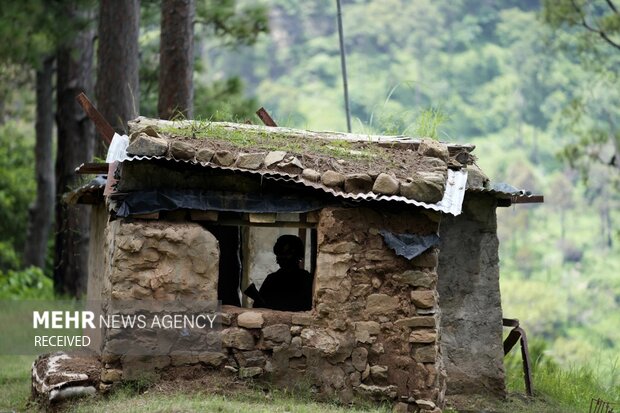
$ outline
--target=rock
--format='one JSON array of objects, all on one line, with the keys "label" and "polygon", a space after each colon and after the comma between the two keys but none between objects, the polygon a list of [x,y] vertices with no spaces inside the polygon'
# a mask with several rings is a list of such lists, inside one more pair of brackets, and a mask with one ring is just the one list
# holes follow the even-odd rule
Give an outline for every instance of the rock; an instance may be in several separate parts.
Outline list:
[{"label": "rock", "polygon": [[254,170],[259,169],[263,163],[265,157],[265,153],[263,152],[261,153],[245,153],[239,154],[236,161],[235,166],[239,168]]},{"label": "rock", "polygon": [[289,344],[291,340],[290,326],[286,324],[276,324],[262,328],[263,340],[267,342],[282,344],[283,343]]},{"label": "rock", "polygon": [[299,336],[304,327],[296,325],[295,326],[291,326],[290,331],[292,336]]},{"label": "rock", "polygon": [[351,254],[340,254],[320,253],[317,258],[316,271],[320,275],[316,278],[315,285],[315,290],[318,297],[321,297],[322,301],[327,302],[344,303],[350,294],[352,285],[351,277],[348,274],[352,258]]},{"label": "rock", "polygon": [[306,326],[311,325],[313,322],[313,318],[311,315],[307,314],[302,314],[296,313],[292,315],[292,324]]},{"label": "rock", "polygon": [[416,399],[415,402],[420,409],[428,411],[433,410],[437,407],[436,406],[432,401],[421,399]]},{"label": "rock", "polygon": [[367,361],[368,352],[366,348],[362,347],[358,347],[353,350],[351,356],[353,367],[360,372],[362,372],[366,369]]},{"label": "rock", "polygon": [[422,327],[435,327],[436,323],[436,319],[432,316],[413,316],[415,317],[404,318],[397,320],[395,324],[400,327],[407,327],[411,328]]},{"label": "rock", "polygon": [[349,375],[349,381],[350,379],[351,386],[358,386],[360,383],[361,385],[361,376],[360,372],[355,371]]},{"label": "rock", "polygon": [[434,284],[436,280],[435,276],[429,273],[422,271],[409,270],[399,274],[393,275],[392,278],[397,282],[409,285],[413,287],[418,287],[431,288]]},{"label": "rock", "polygon": [[380,326],[378,322],[372,321],[363,321],[359,322],[355,322],[355,337],[358,342],[363,343],[371,343],[375,341],[375,336],[380,333]]},{"label": "rock", "polygon": [[371,281],[371,285],[376,289],[380,288],[382,284],[382,281],[377,277],[372,277]]},{"label": "rock", "polygon": [[301,337],[297,336],[296,336],[291,339],[291,343],[289,347],[290,356],[293,357],[301,357],[302,355],[302,341]]},{"label": "rock", "polygon": [[419,160],[419,169],[420,171],[445,173],[447,169],[447,163],[441,159],[428,157],[424,157]]},{"label": "rock", "polygon": [[385,353],[384,347],[382,343],[378,342],[379,343],[373,343],[370,348],[370,353],[374,355],[380,355]]},{"label": "rock", "polygon": [[231,152],[224,150],[220,150],[222,151],[217,151],[214,155],[212,161],[218,165],[223,166],[228,166],[232,165],[235,159],[233,154]]},{"label": "rock", "polygon": [[210,162],[212,159],[215,153],[214,151],[208,148],[202,148],[197,151],[196,156],[197,161],[202,162]]},{"label": "rock", "polygon": [[482,170],[475,165],[472,164],[467,167],[467,188],[486,188],[489,184],[490,180],[482,171]]},{"label": "rock", "polygon": [[263,369],[259,367],[241,367],[239,370],[239,377],[242,378],[250,378],[258,376],[262,374],[263,373]]},{"label": "rock", "polygon": [[435,295],[433,291],[423,290],[418,290],[414,291],[411,291],[411,300],[413,304],[417,307],[422,308],[430,308],[434,307],[435,303]]},{"label": "rock", "polygon": [[344,186],[345,192],[352,193],[367,193],[371,191],[373,187],[373,182],[369,175],[365,174],[348,174],[345,178]]},{"label": "rock", "polygon": [[296,157],[290,157],[277,164],[277,168],[281,171],[287,173],[296,175],[301,173],[304,168],[300,160]]},{"label": "rock", "polygon": [[444,161],[447,161],[449,157],[449,153],[448,149],[446,145],[434,140],[427,139],[423,139],[420,144],[418,148],[418,152],[421,156],[438,158]]},{"label": "rock", "polygon": [[259,312],[255,312],[249,311],[251,312],[245,312],[238,315],[237,320],[237,324],[239,327],[250,328],[261,328],[264,323],[263,315]]},{"label": "rock", "polygon": [[413,358],[417,361],[421,363],[433,363],[437,361],[437,349],[435,345],[425,345],[414,350]]},{"label": "rock", "polygon": [[166,139],[155,136],[151,136],[143,132],[132,134],[127,150],[127,154],[139,156],[160,156],[165,155],[168,149],[168,143]]},{"label": "rock", "polygon": [[433,329],[420,329],[412,331],[409,337],[409,342],[414,343],[434,343],[437,338],[437,331]]},{"label": "rock", "polygon": [[240,367],[263,367],[266,359],[262,351],[258,350],[252,350],[248,351],[239,351],[235,353],[235,359]]},{"label": "rock", "polygon": [[218,367],[227,359],[227,355],[222,353],[216,352],[206,352],[198,354],[198,360],[210,366]]},{"label": "rock", "polygon": [[122,370],[118,369],[102,369],[101,376],[101,381],[107,383],[117,382],[121,380],[122,378]]},{"label": "rock", "polygon": [[375,365],[370,367],[370,374],[373,381],[377,382],[383,382],[387,381],[388,373],[388,366],[383,366]]},{"label": "rock", "polygon": [[355,388],[356,391],[364,395],[369,396],[375,399],[395,399],[397,396],[397,386],[393,385],[388,386],[384,386],[368,385],[362,384]]},{"label": "rock", "polygon": [[345,376],[343,371],[340,367],[325,363],[321,370],[321,379],[324,385],[336,389],[341,389],[345,386],[344,376]]},{"label": "rock", "polygon": [[392,413],[408,413],[409,411],[409,403],[399,402],[393,406]]},{"label": "rock", "polygon": [[170,145],[170,153],[174,158],[179,159],[193,159],[195,155],[195,148],[190,144],[186,142],[180,141],[173,141]]},{"label": "rock", "polygon": [[367,298],[366,305],[366,309],[367,313],[372,315],[387,314],[391,314],[395,312],[399,306],[399,302],[398,297],[394,297],[384,294],[370,294]]},{"label": "rock", "polygon": [[268,153],[267,154],[264,159],[264,165],[269,168],[278,163],[284,160],[286,153],[285,151],[272,151]]},{"label": "rock", "polygon": [[305,328],[301,334],[302,341],[304,346],[314,348],[328,356],[335,355],[338,351],[340,347],[340,342],[326,331],[309,328]]},{"label": "rock", "polygon": [[361,374],[361,380],[363,381],[370,377],[370,366],[367,364],[364,370]]},{"label": "rock", "polygon": [[302,171],[302,178],[308,180],[308,181],[317,183],[321,181],[321,175],[317,170],[307,168]]},{"label": "rock", "polygon": [[407,198],[426,203],[434,203],[438,202],[443,198],[443,194],[445,187],[445,175],[433,172],[419,172],[412,177],[408,177],[405,182],[402,182],[400,186],[400,194]]},{"label": "rock", "polygon": [[394,195],[399,193],[399,181],[394,177],[385,173],[382,173],[377,176],[372,188],[372,191],[376,193],[388,195]]},{"label": "rock", "polygon": [[328,170],[321,175],[321,180],[322,184],[326,186],[331,188],[342,187],[345,181],[345,176],[341,173],[330,170]]},{"label": "rock", "polygon": [[222,345],[226,347],[230,347],[242,350],[250,350],[254,348],[254,338],[250,332],[244,329],[231,327],[223,330],[221,334],[222,340]]}]

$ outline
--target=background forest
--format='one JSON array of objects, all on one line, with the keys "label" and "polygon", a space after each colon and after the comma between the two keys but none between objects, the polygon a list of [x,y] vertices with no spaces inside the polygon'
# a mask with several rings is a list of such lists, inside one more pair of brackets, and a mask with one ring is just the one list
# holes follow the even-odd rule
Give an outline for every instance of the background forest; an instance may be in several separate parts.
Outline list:
[{"label": "background forest", "polygon": [[[432,136],[444,141],[476,143],[477,163],[491,179],[546,195],[544,205],[521,205],[499,210],[502,297],[505,316],[520,319],[531,339],[541,343],[543,357],[562,366],[588,365],[608,387],[620,385],[620,160],[616,159],[620,140],[620,47],[614,39],[620,29],[618,11],[602,0],[575,13],[568,0],[543,4],[535,0],[345,0],[342,6],[354,132]],[[318,130],[345,130],[335,1],[251,0],[197,0],[194,33],[193,118],[224,120],[251,118],[258,107],[265,106],[279,125]],[[23,256],[29,219],[28,208],[35,200],[35,73],[42,66],[2,46],[0,66],[0,298],[51,296],[55,233],[50,234],[44,268],[24,268]],[[157,116],[157,88],[159,59],[160,3],[142,0],[139,36],[140,115]],[[42,20],[36,30],[22,34],[44,52],[65,40]],[[3,14],[14,26],[36,7]],[[94,25],[94,18],[86,15],[82,23]],[[596,28],[612,33],[607,41]],[[28,1],[35,6],[45,2]]]}]

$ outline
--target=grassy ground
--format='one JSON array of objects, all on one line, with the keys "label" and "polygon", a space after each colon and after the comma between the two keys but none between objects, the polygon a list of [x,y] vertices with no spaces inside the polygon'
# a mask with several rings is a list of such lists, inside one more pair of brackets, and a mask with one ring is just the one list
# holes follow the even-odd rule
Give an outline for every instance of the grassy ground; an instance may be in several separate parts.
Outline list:
[{"label": "grassy ground", "polygon": [[[169,385],[147,385],[143,383],[132,383],[119,388],[108,396],[81,400],[68,405],[63,411],[88,413],[105,412],[219,412],[223,413],[244,412],[262,412],[337,413],[352,412],[387,413],[392,410],[387,406],[361,406],[355,409],[330,403],[319,403],[312,400],[312,394],[306,391],[291,393],[248,388],[243,389],[233,388],[226,383],[215,384],[216,394],[206,393],[205,387],[213,387],[206,383],[195,382],[190,384],[186,382]],[[522,393],[522,377],[519,369],[508,363],[507,383],[510,393],[505,401],[490,401],[484,398],[450,399],[462,410],[446,409],[446,412],[489,412],[555,413],[588,412],[591,397],[597,397],[612,402],[620,402],[620,392],[616,389],[605,389],[600,386],[590,371],[586,369],[559,370],[555,367],[539,366],[534,377],[537,397],[533,399],[527,398]],[[30,368],[34,356],[0,356],[0,411],[37,411],[36,406],[30,403]]]}]

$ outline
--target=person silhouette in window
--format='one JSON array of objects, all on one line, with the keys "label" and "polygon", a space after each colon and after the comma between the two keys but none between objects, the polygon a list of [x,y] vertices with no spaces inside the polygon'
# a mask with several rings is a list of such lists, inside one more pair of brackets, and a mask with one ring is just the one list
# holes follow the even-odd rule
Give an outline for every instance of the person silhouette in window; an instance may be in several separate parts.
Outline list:
[{"label": "person silhouette in window", "polygon": [[294,235],[283,235],[278,238],[273,248],[277,263],[281,269],[267,276],[257,294],[250,295],[254,300],[254,306],[282,311],[307,311],[311,309],[312,303],[312,275],[301,267],[301,262],[304,256],[304,246],[302,240]]}]

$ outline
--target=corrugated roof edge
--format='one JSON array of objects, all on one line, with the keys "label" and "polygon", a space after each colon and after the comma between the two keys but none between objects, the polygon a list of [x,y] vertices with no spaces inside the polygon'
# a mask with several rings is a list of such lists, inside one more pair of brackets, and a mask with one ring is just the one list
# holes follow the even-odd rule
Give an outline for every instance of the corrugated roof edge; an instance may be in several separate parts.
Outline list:
[{"label": "corrugated roof edge", "polygon": [[321,190],[338,198],[350,200],[401,202],[409,205],[413,205],[428,209],[452,214],[456,216],[461,213],[463,200],[467,181],[467,173],[466,169],[455,171],[448,168],[448,175],[446,183],[446,187],[442,200],[434,204],[429,204],[400,196],[392,195],[391,196],[372,193],[361,193],[357,194],[347,193],[328,188],[318,183],[307,181],[296,175],[275,171],[260,171],[215,165],[211,163],[200,162],[170,158],[162,156],[131,156],[121,162],[160,160],[197,165],[207,168],[221,170],[225,170],[256,175],[269,179],[294,183]]}]

